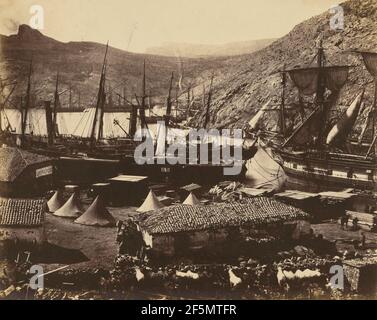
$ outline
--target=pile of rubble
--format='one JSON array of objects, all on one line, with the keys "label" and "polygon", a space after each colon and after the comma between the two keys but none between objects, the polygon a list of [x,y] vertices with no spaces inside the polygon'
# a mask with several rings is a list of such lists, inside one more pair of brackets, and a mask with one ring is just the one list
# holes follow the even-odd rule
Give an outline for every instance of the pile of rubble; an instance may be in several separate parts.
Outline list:
[{"label": "pile of rubble", "polygon": [[86,268],[84,269],[65,269],[45,276],[45,283],[48,287],[52,288],[71,287],[83,289],[88,290],[94,290],[104,286],[106,281],[109,277],[109,272],[105,270],[101,269],[94,269]]},{"label": "pile of rubble", "polygon": [[225,181],[219,183],[209,190],[208,194],[213,200],[222,201],[229,201],[237,199],[239,199],[240,195],[240,190],[243,186],[243,184],[239,182],[235,181]]},{"label": "pile of rubble", "polygon": [[277,255],[273,261],[268,262],[247,257],[241,257],[234,263],[210,264],[181,263],[162,265],[149,265],[134,257],[127,255],[118,255],[115,261],[114,269],[109,272],[101,270],[66,270],[46,279],[45,289],[31,290],[26,283],[19,285],[13,285],[0,292],[0,298],[5,299],[69,300],[87,300],[121,298],[136,296],[143,292],[158,292],[167,296],[196,296],[229,297],[233,296],[263,298],[280,298],[290,296],[306,298],[310,296],[340,298],[348,295],[347,291],[340,294],[330,288],[328,284],[331,276],[330,267],[334,265],[342,265],[340,258],[329,256],[318,257],[309,249],[301,247]]},{"label": "pile of rubble", "polygon": [[34,296],[33,296],[35,300],[99,300],[104,298],[104,296],[103,295],[98,293],[98,291],[85,291],[73,292],[65,290],[59,289],[41,289],[36,291],[35,290]]},{"label": "pile of rubble", "polygon": [[173,292],[182,294],[190,291],[219,293],[220,292],[237,291],[252,294],[262,294],[268,291],[283,292],[283,288],[279,287],[278,271],[279,267],[287,271],[299,271],[311,270],[321,274],[320,281],[310,281],[311,286],[315,283],[319,285],[325,291],[328,280],[330,266],[334,264],[336,260],[329,257],[324,258],[303,256],[292,257],[284,259],[279,262],[265,263],[246,257],[239,258],[238,262],[233,264],[187,264],[183,263],[160,266],[146,266],[136,259],[125,255],[119,255],[116,260],[115,269],[111,272],[110,283],[112,288],[120,290],[139,289],[147,288],[149,290],[156,290],[173,293]]}]

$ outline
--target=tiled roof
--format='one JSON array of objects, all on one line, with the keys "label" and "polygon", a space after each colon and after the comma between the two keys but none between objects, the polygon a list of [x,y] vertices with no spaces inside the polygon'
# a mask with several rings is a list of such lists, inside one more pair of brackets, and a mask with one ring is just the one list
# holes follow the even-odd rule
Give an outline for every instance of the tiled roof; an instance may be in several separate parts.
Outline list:
[{"label": "tiled roof", "polygon": [[11,182],[15,180],[28,166],[38,163],[43,163],[52,159],[41,155],[34,154],[27,151],[12,147],[0,147],[0,181],[7,182]]},{"label": "tiled roof", "polygon": [[202,206],[177,205],[160,209],[150,213],[140,222],[141,228],[147,231],[151,234],[180,232],[234,226],[248,225],[257,227],[266,224],[279,223],[301,219],[305,220],[309,218],[309,215],[303,211],[294,207],[290,206],[268,197],[257,197],[255,198],[249,198],[236,202]]},{"label": "tiled roof", "polygon": [[0,198],[0,226],[38,226],[43,224],[45,216],[45,200],[37,199],[39,200],[31,199],[10,199]]}]

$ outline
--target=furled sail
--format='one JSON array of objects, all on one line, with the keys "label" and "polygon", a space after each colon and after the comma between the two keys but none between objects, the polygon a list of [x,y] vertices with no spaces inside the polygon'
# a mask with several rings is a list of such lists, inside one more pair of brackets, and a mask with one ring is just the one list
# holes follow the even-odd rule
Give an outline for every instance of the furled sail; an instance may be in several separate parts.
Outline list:
[{"label": "furled sail", "polygon": [[282,168],[274,159],[269,153],[269,150],[259,146],[257,153],[252,158],[247,161],[245,165],[247,170],[245,174],[245,184],[254,188],[276,190],[281,190],[284,186],[286,180],[286,176]]},{"label": "furled sail", "polygon": [[258,130],[261,123],[262,118],[265,112],[268,108],[271,101],[272,100],[268,100],[268,102],[262,106],[262,107],[253,118],[249,121],[249,125],[251,130]]},{"label": "furled sail", "polygon": [[286,141],[283,146],[297,146],[295,147],[302,146],[307,146],[315,142],[313,139],[318,136],[318,133],[322,125],[321,120],[321,114],[319,111],[319,106],[308,116],[308,118],[296,128],[292,134]]},{"label": "furled sail", "polygon": [[300,69],[295,69],[287,71],[289,73],[290,77],[294,84],[299,90],[300,94],[309,96],[317,92],[318,80],[321,71],[323,74],[326,88],[332,91],[339,91],[343,87],[346,82],[348,78],[348,74],[349,66],[330,66],[328,67],[316,67]]},{"label": "furled sail", "polygon": [[166,155],[166,144],[167,128],[165,125],[165,123],[162,123],[158,122],[157,129],[157,143],[156,150],[155,152],[156,156],[163,157]]},{"label": "furled sail", "polygon": [[377,78],[377,53],[369,52],[360,52],[360,53],[362,56],[366,67],[368,71],[373,77]]},{"label": "furled sail", "polygon": [[[362,144],[363,141],[367,131],[369,125],[372,119],[372,115],[373,109],[374,111],[373,105],[370,105],[368,110],[366,112],[366,122],[365,120],[362,126],[361,131],[361,132],[358,139],[358,143],[359,145]],[[361,106],[361,109],[364,109],[364,101]]]},{"label": "furled sail", "polygon": [[331,145],[335,145],[343,143],[351,131],[354,125],[360,110],[361,105],[364,93],[364,89],[355,99],[353,102],[344,113],[340,119],[333,127],[330,131],[328,135],[326,140],[326,144]]}]

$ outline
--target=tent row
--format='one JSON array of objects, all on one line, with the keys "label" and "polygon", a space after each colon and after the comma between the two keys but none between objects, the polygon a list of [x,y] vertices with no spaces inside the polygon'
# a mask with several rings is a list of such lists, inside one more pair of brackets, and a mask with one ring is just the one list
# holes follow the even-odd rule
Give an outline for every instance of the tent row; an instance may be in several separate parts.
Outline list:
[{"label": "tent row", "polygon": [[115,226],[115,219],[107,209],[104,204],[101,196],[99,194],[85,212],[83,209],[77,192],[74,192],[68,200],[64,204],[61,199],[60,192],[56,191],[52,197],[47,203],[48,208],[49,212],[53,213],[55,216],[67,218],[75,218],[74,222],[80,224],[92,226]]},{"label": "tent row", "polygon": [[[114,226],[116,222],[114,218],[105,206],[101,196],[99,194],[85,212],[84,211],[77,192],[74,192],[65,203],[61,199],[60,191],[56,191],[47,204],[49,212],[56,216],[75,219],[74,222],[79,224],[93,226]],[[151,189],[148,195],[141,206],[135,211],[142,213],[157,210],[164,206]],[[201,203],[192,191],[183,203],[185,205],[198,205]]]}]

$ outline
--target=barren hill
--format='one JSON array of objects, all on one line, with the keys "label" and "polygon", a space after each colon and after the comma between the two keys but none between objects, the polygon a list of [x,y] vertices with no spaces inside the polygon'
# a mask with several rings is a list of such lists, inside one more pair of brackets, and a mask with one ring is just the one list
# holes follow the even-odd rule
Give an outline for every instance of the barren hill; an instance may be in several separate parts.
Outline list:
[{"label": "barren hill", "polygon": [[[80,91],[82,105],[91,105],[95,99],[106,45],[90,42],[73,42],[63,43],[48,37],[26,25],[21,25],[17,34],[9,36],[0,36],[0,72],[1,78],[19,82],[16,91],[12,96],[13,104],[17,104],[20,95],[24,95],[26,90],[26,82],[30,60],[33,60],[33,92],[40,99],[52,99],[57,71],[59,70],[61,78],[61,92],[72,86],[73,100],[77,100]],[[136,94],[140,96],[142,69],[144,58],[146,62],[147,90],[158,100],[162,100],[167,93],[171,72],[175,71],[175,78],[178,82],[179,75],[183,75],[182,88],[193,81],[201,81],[201,77],[207,77],[211,70],[220,70],[224,66],[223,62],[224,58],[201,59],[177,58],[166,57],[148,54],[137,54],[114,48],[109,44],[107,78],[113,92],[120,93],[126,88],[128,99]],[[68,94],[64,93],[61,98],[63,104],[68,104]]]},{"label": "barren hill", "polygon": [[[356,66],[350,69],[349,81],[342,91],[338,105],[349,105],[364,84],[367,86],[366,98],[369,105],[373,98],[373,80],[366,70],[359,55],[344,52],[351,49],[361,49],[373,51],[377,51],[377,0],[351,0],[342,4],[345,17],[344,30],[338,31],[331,30],[329,22],[331,15],[329,11],[303,22],[295,27],[291,32],[260,51],[247,55],[240,56],[232,59],[228,72],[223,72],[223,76],[215,77],[215,89],[213,93],[212,105],[210,111],[210,121],[212,126],[220,128],[225,127],[242,127],[257,111],[261,106],[271,98],[273,103],[279,104],[281,93],[281,77],[278,71],[284,67],[289,68],[308,65],[316,53],[316,42],[319,36],[323,36],[323,42],[328,60],[333,64],[348,64]],[[297,99],[297,91],[288,84],[286,96],[289,103]],[[204,110],[193,122],[199,123],[203,121]]]}]

